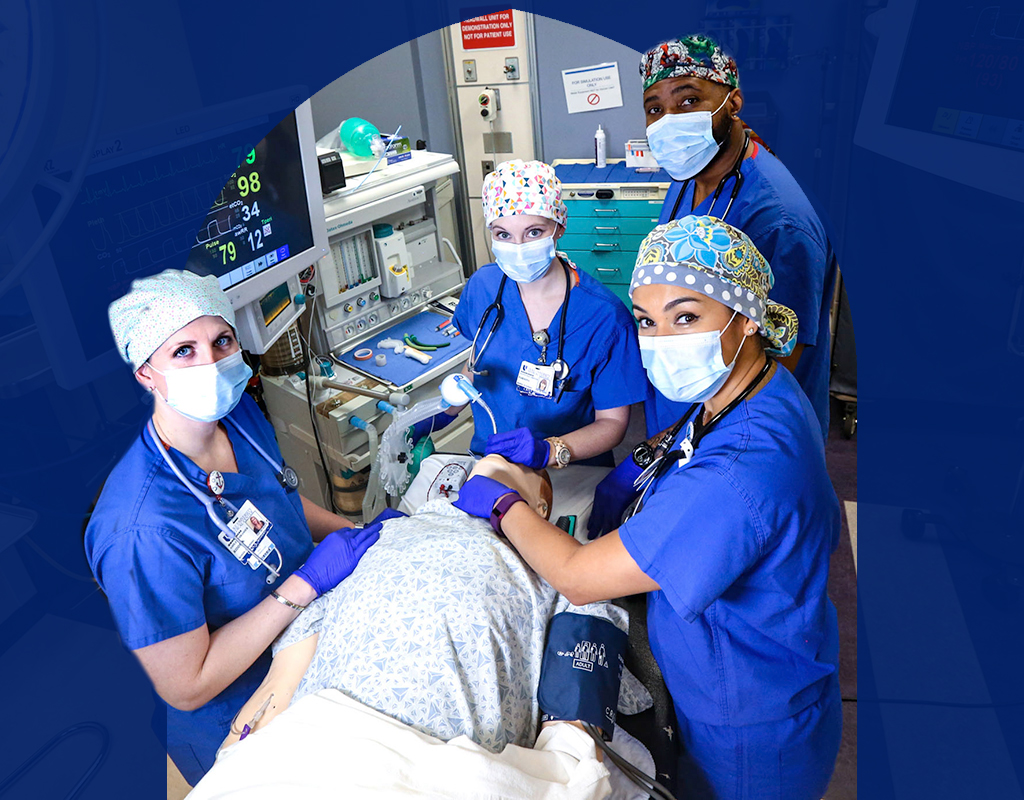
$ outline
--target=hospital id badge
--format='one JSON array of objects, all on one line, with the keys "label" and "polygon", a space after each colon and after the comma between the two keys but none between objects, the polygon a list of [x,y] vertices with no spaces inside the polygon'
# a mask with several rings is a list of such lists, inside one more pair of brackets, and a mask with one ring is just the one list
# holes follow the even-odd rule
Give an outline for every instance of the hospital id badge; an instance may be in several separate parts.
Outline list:
[{"label": "hospital id badge", "polygon": [[553,394],[555,375],[555,370],[553,366],[540,365],[524,360],[521,365],[516,384],[517,388],[522,395],[546,398],[551,398]]},{"label": "hospital id badge", "polygon": [[254,570],[258,569],[267,557],[274,549],[274,543],[268,535],[273,526],[269,519],[248,499],[227,526],[233,534],[230,538],[224,530],[217,537],[239,561]]}]

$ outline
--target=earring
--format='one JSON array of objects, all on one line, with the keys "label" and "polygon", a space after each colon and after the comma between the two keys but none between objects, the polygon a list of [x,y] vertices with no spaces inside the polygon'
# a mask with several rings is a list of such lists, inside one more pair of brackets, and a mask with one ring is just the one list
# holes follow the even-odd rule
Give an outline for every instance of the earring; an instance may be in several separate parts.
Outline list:
[{"label": "earring", "polygon": [[752,334],[756,333],[756,328],[752,328],[754,329],[749,329],[746,331],[746,335],[749,336],[754,335]]}]

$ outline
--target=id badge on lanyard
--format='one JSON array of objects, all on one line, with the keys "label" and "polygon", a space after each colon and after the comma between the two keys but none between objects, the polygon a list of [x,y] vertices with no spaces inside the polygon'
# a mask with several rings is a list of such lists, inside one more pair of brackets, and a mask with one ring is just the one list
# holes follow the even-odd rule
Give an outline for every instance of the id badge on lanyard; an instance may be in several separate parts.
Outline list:
[{"label": "id badge on lanyard", "polygon": [[554,366],[536,364],[525,360],[521,364],[516,384],[518,390],[521,395],[550,399],[554,394],[555,370]]},{"label": "id badge on lanyard", "polygon": [[231,537],[223,530],[218,534],[218,538],[239,561],[254,570],[259,568],[274,549],[275,545],[269,534],[274,524],[248,499],[227,524],[227,526],[235,536]]}]

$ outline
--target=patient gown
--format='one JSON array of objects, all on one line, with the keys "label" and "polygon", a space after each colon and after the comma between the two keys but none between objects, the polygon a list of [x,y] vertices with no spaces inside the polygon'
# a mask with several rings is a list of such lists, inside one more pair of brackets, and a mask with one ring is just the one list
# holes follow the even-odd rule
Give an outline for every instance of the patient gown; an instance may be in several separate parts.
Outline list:
[{"label": "patient gown", "polygon": [[317,649],[292,701],[325,688],[334,688],[373,708],[444,741],[464,734],[495,753],[509,744],[533,746],[539,717],[536,697],[548,621],[557,612],[569,610],[609,619],[625,631],[627,614],[611,604],[592,604],[577,610],[534,573],[505,541],[494,534],[487,522],[470,517],[444,500],[431,500],[412,516],[387,521],[377,544],[368,551],[350,577],[312,603],[277,639],[274,653],[319,631]]}]

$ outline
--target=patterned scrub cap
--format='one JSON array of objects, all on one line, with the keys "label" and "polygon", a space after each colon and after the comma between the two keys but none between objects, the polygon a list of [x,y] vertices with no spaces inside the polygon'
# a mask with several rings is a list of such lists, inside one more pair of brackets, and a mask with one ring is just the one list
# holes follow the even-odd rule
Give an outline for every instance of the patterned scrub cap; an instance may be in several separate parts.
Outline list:
[{"label": "patterned scrub cap", "polygon": [[133,281],[129,292],[111,303],[108,309],[109,321],[118,351],[124,361],[136,370],[174,333],[197,318],[208,315],[219,316],[234,328],[235,316],[227,296],[214,275],[200,276],[189,271],[168,269],[158,274]]},{"label": "patterned scrub cap", "polygon": [[643,80],[643,92],[660,80],[691,75],[735,89],[739,86],[738,68],[734,59],[726,54],[714,40],[702,34],[696,34],[680,39],[671,39],[652,48],[641,57],[640,74]]},{"label": "patterned scrub cap", "polygon": [[500,163],[494,172],[488,174],[484,182],[482,193],[482,202],[487,228],[499,217],[519,215],[535,215],[551,219],[564,227],[567,219],[567,208],[561,197],[561,183],[551,165],[538,161],[525,161],[516,159]]},{"label": "patterned scrub cap", "polygon": [[754,321],[768,342],[767,353],[787,357],[795,348],[798,323],[796,314],[790,309],[767,298],[775,280],[769,264],[746,234],[715,217],[703,216],[688,216],[655,227],[642,242],[631,280],[629,294],[642,285],[656,284],[677,285],[702,293]]}]

